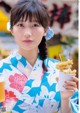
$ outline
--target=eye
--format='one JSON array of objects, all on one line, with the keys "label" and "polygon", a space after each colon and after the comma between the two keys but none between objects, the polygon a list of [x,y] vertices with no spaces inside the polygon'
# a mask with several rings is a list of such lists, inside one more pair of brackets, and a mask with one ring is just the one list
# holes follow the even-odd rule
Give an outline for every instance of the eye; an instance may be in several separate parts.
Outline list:
[{"label": "eye", "polygon": [[16,26],[23,27],[25,26],[21,23]]},{"label": "eye", "polygon": [[41,26],[37,23],[35,23],[31,26],[34,27],[36,27]]}]

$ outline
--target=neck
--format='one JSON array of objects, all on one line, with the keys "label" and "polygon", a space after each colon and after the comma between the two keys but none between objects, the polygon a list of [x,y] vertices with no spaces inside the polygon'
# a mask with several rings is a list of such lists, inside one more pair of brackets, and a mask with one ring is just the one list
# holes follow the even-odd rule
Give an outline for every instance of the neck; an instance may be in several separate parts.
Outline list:
[{"label": "neck", "polygon": [[25,57],[28,62],[29,62],[33,67],[37,59],[38,55],[38,49],[34,50],[32,50],[28,51],[19,49],[18,53],[19,52],[23,57]]}]

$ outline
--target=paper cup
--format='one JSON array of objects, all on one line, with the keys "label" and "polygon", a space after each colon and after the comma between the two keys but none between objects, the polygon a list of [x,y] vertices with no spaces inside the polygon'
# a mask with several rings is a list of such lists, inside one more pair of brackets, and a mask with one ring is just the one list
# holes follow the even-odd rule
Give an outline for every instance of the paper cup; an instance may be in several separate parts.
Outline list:
[{"label": "paper cup", "polygon": [[4,84],[5,86],[4,78],[4,76],[3,78],[1,74],[0,77],[0,102],[3,102],[5,99],[5,91]]},{"label": "paper cup", "polygon": [[74,76],[70,74],[66,74],[62,72],[59,72],[59,79],[57,85],[57,89],[60,91],[66,91],[68,90],[63,87],[63,86],[65,83],[65,81],[69,80]]}]

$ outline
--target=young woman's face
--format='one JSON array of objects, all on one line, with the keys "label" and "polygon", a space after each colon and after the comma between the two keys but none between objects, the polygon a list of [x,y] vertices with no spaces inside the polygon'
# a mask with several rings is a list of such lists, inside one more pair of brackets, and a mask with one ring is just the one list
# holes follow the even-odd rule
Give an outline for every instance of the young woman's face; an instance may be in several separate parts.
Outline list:
[{"label": "young woman's face", "polygon": [[19,48],[26,50],[30,50],[38,48],[38,46],[40,43],[42,39],[42,37],[46,35],[46,32],[44,28],[42,28],[44,27],[40,25],[37,21],[33,20],[31,22],[28,20],[26,21],[20,21],[16,24],[14,25],[11,31],[13,35],[15,38],[17,45],[18,43]]}]

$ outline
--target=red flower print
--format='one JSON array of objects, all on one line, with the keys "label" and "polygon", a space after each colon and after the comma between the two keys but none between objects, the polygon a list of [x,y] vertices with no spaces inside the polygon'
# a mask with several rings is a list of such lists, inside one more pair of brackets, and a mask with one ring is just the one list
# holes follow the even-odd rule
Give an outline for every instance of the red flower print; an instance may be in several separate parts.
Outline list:
[{"label": "red flower print", "polygon": [[16,73],[15,74],[10,76],[9,79],[10,83],[10,87],[11,87],[19,91],[19,92],[23,92],[22,91],[26,82],[28,78],[27,79],[26,75],[23,75]]},{"label": "red flower print", "polygon": [[10,105],[11,101],[17,102],[18,98],[17,99],[15,94],[14,96],[14,92],[5,90],[5,100],[2,104],[3,106]]}]

